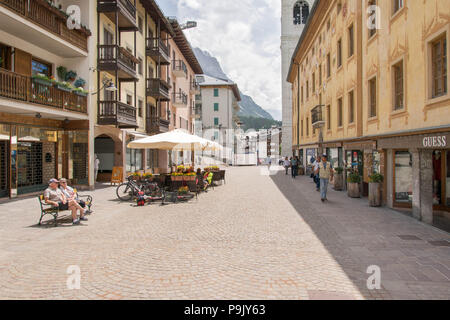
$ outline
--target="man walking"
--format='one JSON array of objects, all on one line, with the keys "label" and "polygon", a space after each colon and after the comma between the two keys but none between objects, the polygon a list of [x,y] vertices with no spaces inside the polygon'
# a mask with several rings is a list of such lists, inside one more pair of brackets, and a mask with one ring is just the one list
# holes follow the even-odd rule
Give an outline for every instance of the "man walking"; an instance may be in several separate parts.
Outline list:
[{"label": "man walking", "polygon": [[295,179],[298,173],[298,162],[297,157],[293,157],[291,160],[291,164],[292,178],[294,178]]},{"label": "man walking", "polygon": [[320,185],[321,201],[323,202],[327,200],[327,192],[329,181],[329,180],[333,178],[333,170],[330,163],[327,160],[327,156],[325,153],[322,157],[322,161],[319,163],[319,167],[317,171],[316,170],[316,174],[318,174],[320,178]]},{"label": "man walking", "polygon": [[285,168],[286,175],[288,175],[289,168],[290,166],[290,162],[288,158],[289,157],[286,157],[283,164]]},{"label": "man walking", "polygon": [[321,161],[320,157],[318,157],[313,164],[314,177],[313,179],[316,185],[316,189],[319,193],[320,189],[320,178],[318,172]]},{"label": "man walking", "polygon": [[97,178],[99,169],[100,161],[97,155],[98,154],[95,154],[94,167],[95,174],[94,175],[94,179],[95,179],[94,183],[97,182]]}]

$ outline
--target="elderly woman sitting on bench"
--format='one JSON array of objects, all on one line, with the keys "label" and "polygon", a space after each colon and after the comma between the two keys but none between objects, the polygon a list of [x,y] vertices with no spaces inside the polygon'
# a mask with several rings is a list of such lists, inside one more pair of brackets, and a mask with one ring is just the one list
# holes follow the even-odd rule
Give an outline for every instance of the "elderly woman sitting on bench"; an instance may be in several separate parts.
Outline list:
[{"label": "elderly woman sitting on bench", "polygon": [[[72,213],[73,225],[77,225],[80,224],[80,220],[85,221],[89,220],[84,216],[84,211],[81,207],[76,200],[71,199],[67,199],[63,192],[58,188],[59,181],[56,179],[51,179],[49,182],[49,188],[45,189],[44,195],[45,203],[51,205],[55,207],[62,211],[66,210],[70,210]],[[80,210],[80,218],[78,219],[77,211]]]}]

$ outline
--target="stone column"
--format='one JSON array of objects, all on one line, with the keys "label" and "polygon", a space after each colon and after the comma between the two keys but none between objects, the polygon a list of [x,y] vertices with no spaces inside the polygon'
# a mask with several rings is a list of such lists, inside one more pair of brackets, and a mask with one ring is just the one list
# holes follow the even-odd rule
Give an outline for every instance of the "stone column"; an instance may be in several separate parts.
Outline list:
[{"label": "stone column", "polygon": [[412,211],[413,217],[419,220],[422,218],[421,211],[421,185],[420,162],[420,153],[418,149],[411,149],[410,151],[412,155],[412,176],[413,190]]},{"label": "stone column", "polygon": [[432,150],[420,150],[420,193],[421,215],[422,221],[429,224],[433,224],[433,171]]}]

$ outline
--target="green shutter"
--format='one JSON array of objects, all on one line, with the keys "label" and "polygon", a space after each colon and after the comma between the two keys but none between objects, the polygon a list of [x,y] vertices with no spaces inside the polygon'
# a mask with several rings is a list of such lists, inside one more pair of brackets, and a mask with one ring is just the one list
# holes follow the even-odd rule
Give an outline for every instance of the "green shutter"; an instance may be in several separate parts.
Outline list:
[{"label": "green shutter", "polygon": [[218,97],[219,95],[219,90],[220,89],[216,88],[214,90],[214,97]]},{"label": "green shutter", "polygon": [[219,103],[214,103],[214,111],[219,111]]},{"label": "green shutter", "polygon": [[215,117],[217,118],[214,118],[214,125],[217,125],[215,126],[219,125],[219,118]]}]

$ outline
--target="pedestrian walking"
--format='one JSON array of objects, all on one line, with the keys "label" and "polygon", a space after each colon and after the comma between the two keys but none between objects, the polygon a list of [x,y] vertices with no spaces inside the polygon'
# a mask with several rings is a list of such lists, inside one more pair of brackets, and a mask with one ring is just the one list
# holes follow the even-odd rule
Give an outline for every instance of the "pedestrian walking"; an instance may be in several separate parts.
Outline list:
[{"label": "pedestrian walking", "polygon": [[294,178],[295,179],[298,173],[298,161],[297,157],[293,157],[291,161],[291,168],[292,178]]},{"label": "pedestrian walking", "polygon": [[97,154],[95,154],[94,167],[94,177],[95,181],[93,182],[97,182],[97,178],[100,164],[100,161]]},{"label": "pedestrian walking", "polygon": [[320,186],[321,200],[322,202],[327,201],[327,191],[330,178],[331,179],[333,179],[333,170],[330,162],[327,161],[327,156],[325,153],[322,157],[322,161],[319,163],[319,167],[317,171],[315,172],[319,175],[320,179]]},{"label": "pedestrian walking", "polygon": [[288,158],[289,157],[286,157],[283,164],[285,168],[286,175],[288,175],[289,169],[289,168],[291,164]]},{"label": "pedestrian walking", "polygon": [[313,169],[314,175],[313,179],[316,185],[316,189],[319,193],[320,189],[320,177],[318,173],[319,166],[321,162],[321,161],[320,157],[318,157],[313,164]]}]

